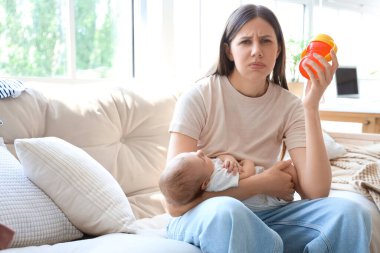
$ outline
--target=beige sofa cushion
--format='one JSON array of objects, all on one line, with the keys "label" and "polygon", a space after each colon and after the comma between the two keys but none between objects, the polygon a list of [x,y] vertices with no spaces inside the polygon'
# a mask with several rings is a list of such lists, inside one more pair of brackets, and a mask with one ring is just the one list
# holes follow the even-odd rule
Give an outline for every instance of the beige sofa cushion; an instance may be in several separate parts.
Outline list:
[{"label": "beige sofa cushion", "polygon": [[10,151],[15,155],[15,152],[13,144],[14,139],[19,138],[25,138],[37,136],[43,136],[45,129],[45,120],[48,102],[44,95],[40,92],[29,88],[28,91],[22,93],[19,97],[15,98],[8,97],[4,99],[0,99],[0,119],[3,123],[0,127],[0,137],[4,137],[4,141]]},{"label": "beige sofa cushion", "polygon": [[[158,194],[159,190],[157,182],[160,174],[165,164],[169,137],[168,128],[176,100],[176,96],[169,94],[154,94],[147,91],[142,94],[120,86],[114,87],[103,85],[42,85],[33,84],[33,88],[28,88],[20,97],[0,100],[0,117],[4,123],[0,128],[0,136],[4,136],[5,143],[12,144],[16,138],[25,138],[55,136],[65,140],[74,145],[83,149],[111,173],[127,195],[129,199],[136,218],[151,217],[164,212],[162,197]],[[9,149],[14,151],[14,147],[9,145]]]}]

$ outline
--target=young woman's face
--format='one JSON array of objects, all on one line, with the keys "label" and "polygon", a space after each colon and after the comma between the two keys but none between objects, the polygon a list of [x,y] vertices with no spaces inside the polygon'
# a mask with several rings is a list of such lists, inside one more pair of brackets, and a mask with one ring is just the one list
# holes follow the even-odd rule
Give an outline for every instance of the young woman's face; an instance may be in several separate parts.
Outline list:
[{"label": "young woman's face", "polygon": [[280,51],[275,32],[271,25],[263,19],[258,17],[251,20],[245,24],[233,39],[230,44],[230,46],[226,45],[226,52],[229,59],[235,63],[235,67],[234,72],[236,72],[243,78],[247,78],[253,80],[263,80],[272,72],[275,65],[276,59]]}]

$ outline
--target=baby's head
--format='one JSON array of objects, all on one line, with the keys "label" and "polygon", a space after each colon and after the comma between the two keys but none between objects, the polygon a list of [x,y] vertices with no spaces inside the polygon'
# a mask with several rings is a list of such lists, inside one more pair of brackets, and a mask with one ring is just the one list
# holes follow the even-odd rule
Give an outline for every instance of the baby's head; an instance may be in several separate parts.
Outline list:
[{"label": "baby's head", "polygon": [[166,199],[170,204],[177,205],[183,205],[190,202],[203,193],[206,188],[214,169],[214,166],[210,158],[205,155],[201,149],[196,152],[185,152],[179,154],[170,160],[160,177],[159,184],[160,188]]}]

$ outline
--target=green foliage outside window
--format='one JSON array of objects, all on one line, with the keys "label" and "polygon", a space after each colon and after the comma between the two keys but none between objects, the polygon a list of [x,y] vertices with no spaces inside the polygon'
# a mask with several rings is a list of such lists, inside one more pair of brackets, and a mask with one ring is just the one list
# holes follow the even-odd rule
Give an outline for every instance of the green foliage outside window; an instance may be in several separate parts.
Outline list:
[{"label": "green foliage outside window", "polygon": [[[76,24],[76,30],[77,68],[82,70],[91,69],[96,69],[100,70],[105,68],[106,69],[112,66],[114,38],[114,29],[115,25],[112,21],[112,11],[109,0],[105,6],[108,9],[102,10],[104,16],[100,17],[96,14],[97,2],[100,1],[88,0],[81,0],[76,2],[75,8],[76,18],[75,16]],[[101,18],[103,22],[101,26],[97,28],[97,22]]]},{"label": "green foliage outside window", "polygon": [[306,41],[305,40],[301,40],[289,39],[286,43],[286,45],[287,64],[289,68],[290,72],[290,82],[298,82],[300,76],[298,68],[301,59],[301,55],[303,50],[306,45]]},{"label": "green foliage outside window", "polygon": [[[36,76],[40,77],[63,76],[67,75],[67,65],[69,50],[67,43],[69,20],[66,5],[68,1],[60,0],[51,0],[47,1],[35,0],[0,0],[0,75],[21,76]],[[78,70],[97,69],[109,69],[112,65],[114,37],[114,31],[115,27],[112,17],[111,0],[76,0],[75,5],[76,63]]]}]

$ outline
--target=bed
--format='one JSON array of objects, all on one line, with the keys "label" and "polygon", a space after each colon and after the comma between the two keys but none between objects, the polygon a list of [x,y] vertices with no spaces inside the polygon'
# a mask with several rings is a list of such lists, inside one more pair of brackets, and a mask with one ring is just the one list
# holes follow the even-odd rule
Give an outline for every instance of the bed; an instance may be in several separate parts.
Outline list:
[{"label": "bed", "polygon": [[344,146],[347,152],[343,155],[335,159],[331,160],[333,178],[330,196],[348,198],[358,202],[365,208],[371,212],[373,221],[372,228],[371,253],[380,253],[380,162],[380,134],[350,133],[341,133],[329,132],[330,136],[338,143]]}]

